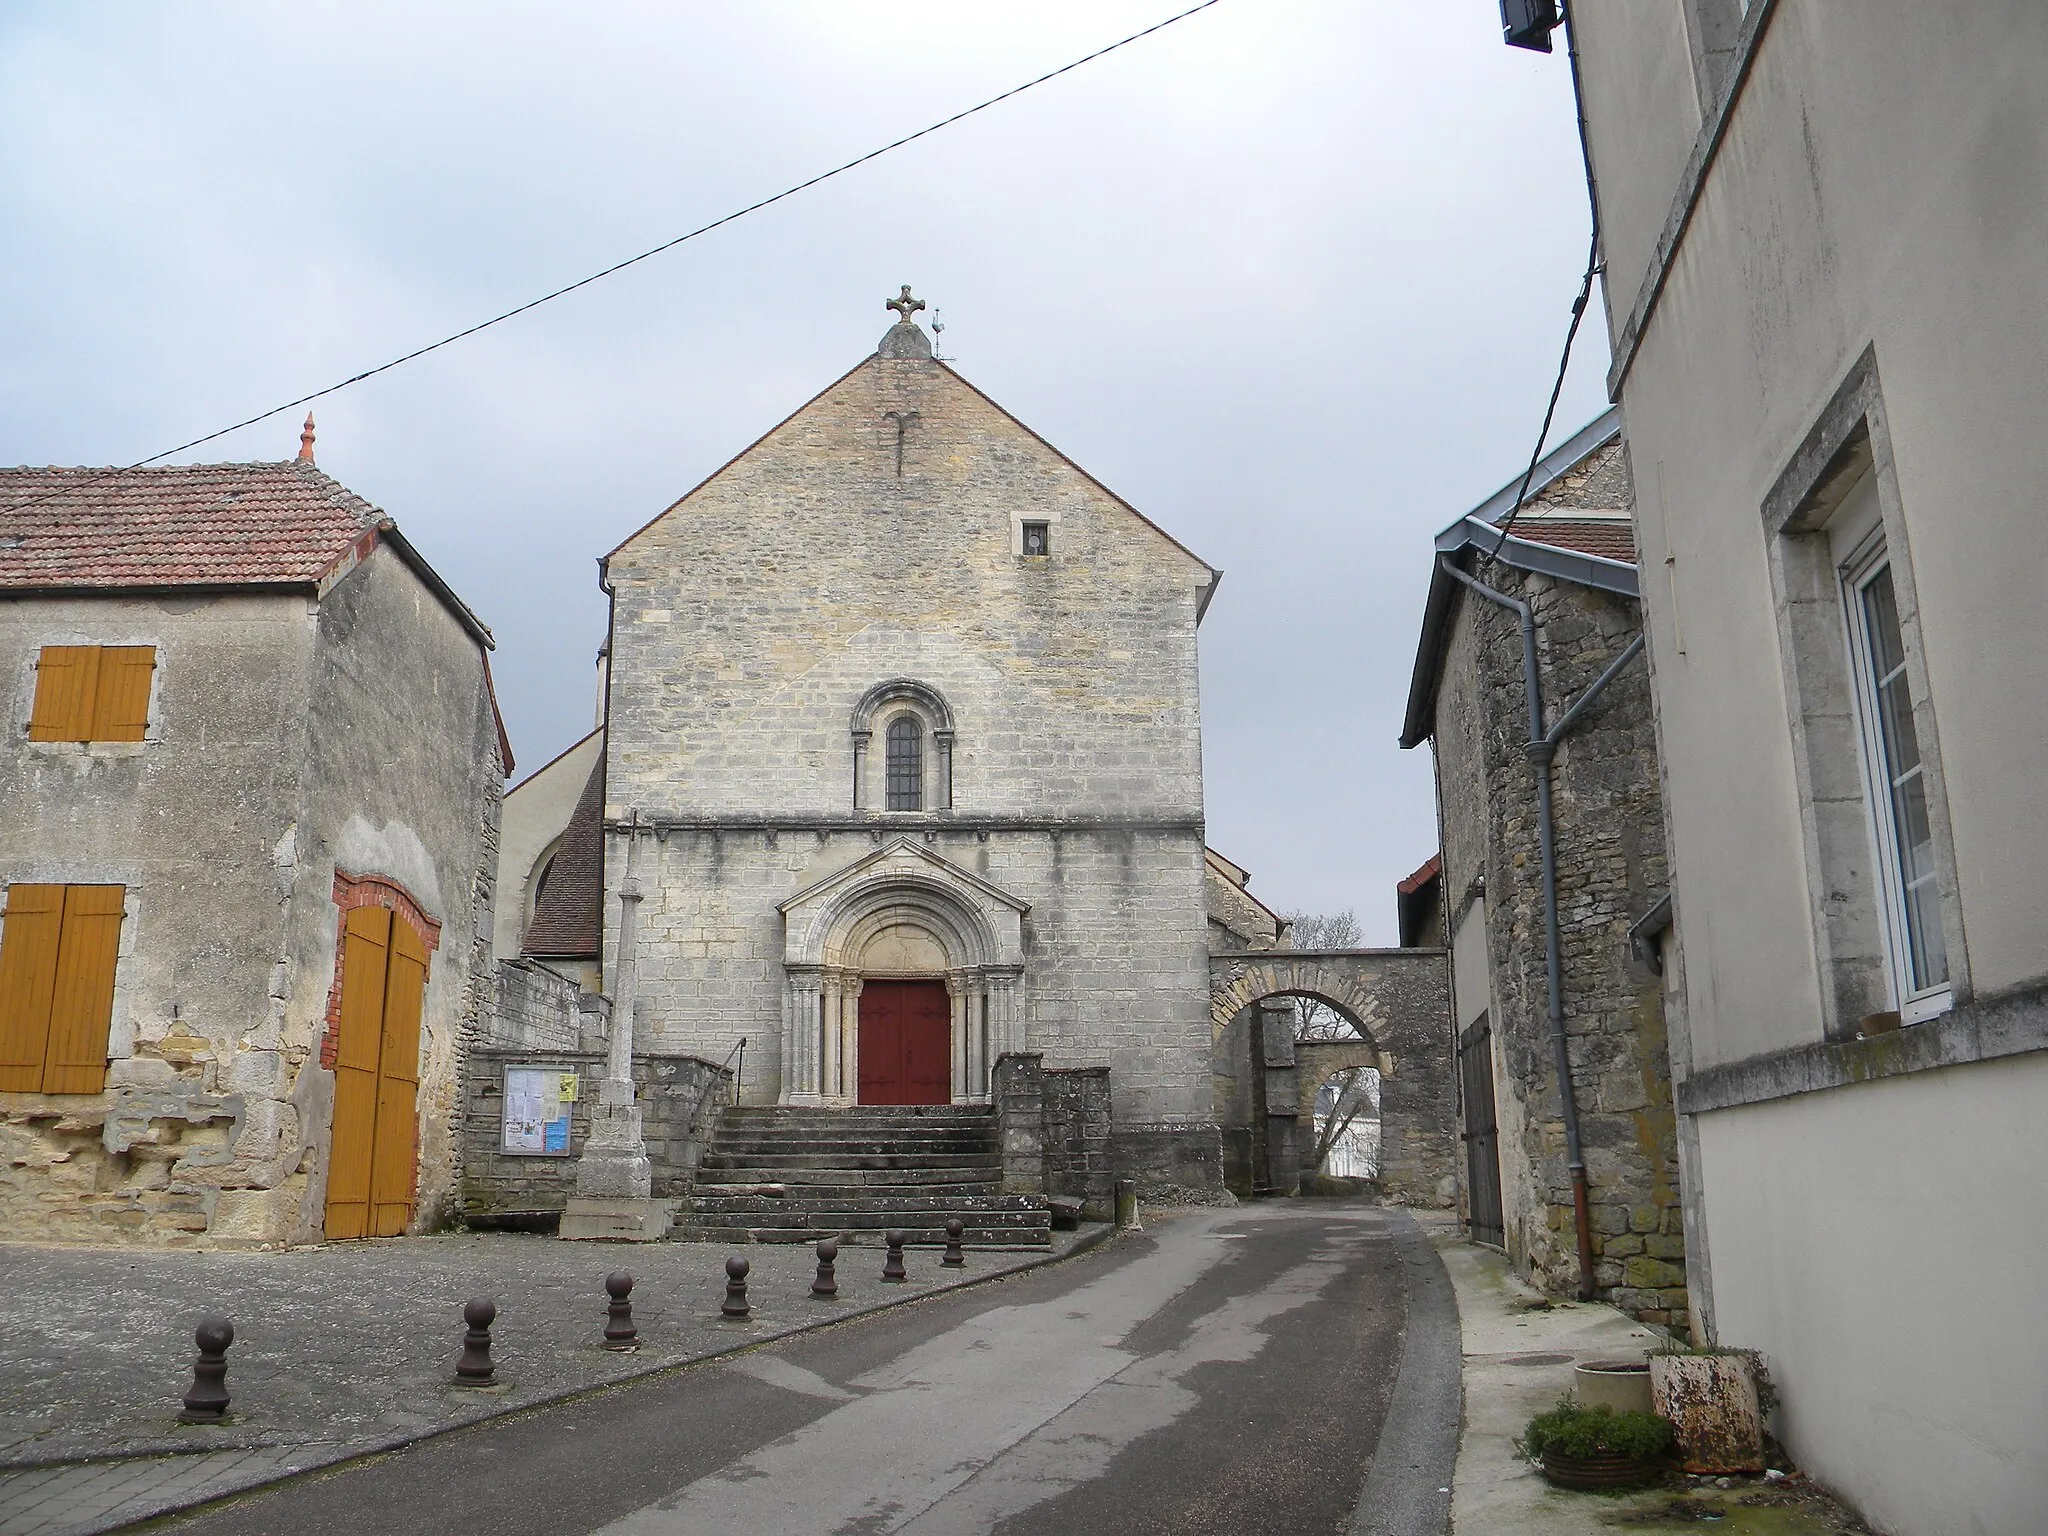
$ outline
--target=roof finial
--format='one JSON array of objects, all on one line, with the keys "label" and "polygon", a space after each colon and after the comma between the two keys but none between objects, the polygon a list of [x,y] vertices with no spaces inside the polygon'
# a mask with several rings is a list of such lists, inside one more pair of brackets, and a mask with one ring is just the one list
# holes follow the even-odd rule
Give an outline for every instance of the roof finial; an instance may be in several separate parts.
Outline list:
[{"label": "roof finial", "polygon": [[931,342],[922,329],[914,323],[913,314],[926,308],[925,301],[913,297],[910,285],[901,285],[900,297],[885,301],[885,308],[895,311],[898,317],[896,322],[885,335],[879,348],[880,355],[889,358],[914,358],[929,359],[932,355]]},{"label": "roof finial", "polygon": [[913,314],[926,308],[924,301],[912,297],[911,285],[906,284],[901,286],[900,297],[885,302],[885,307],[898,313],[900,323],[907,324],[912,323]]},{"label": "roof finial", "polygon": [[314,444],[315,440],[315,426],[313,414],[309,410],[300,437],[300,446],[297,456],[297,462],[309,465],[315,464]]}]

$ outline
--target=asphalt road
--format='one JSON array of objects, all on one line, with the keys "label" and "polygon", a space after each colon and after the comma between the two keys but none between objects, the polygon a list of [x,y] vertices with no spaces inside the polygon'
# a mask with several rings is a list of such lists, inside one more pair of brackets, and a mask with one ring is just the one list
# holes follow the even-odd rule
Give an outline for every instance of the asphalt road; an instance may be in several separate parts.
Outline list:
[{"label": "asphalt road", "polygon": [[[1170,1533],[1347,1532],[1440,1532],[1458,1419],[1456,1326],[1442,1327],[1448,1284],[1406,1215],[1359,1204],[1292,1203],[1179,1216],[1076,1259],[591,1396],[442,1435],[400,1452],[296,1480],[151,1527],[188,1536],[323,1536],[328,1533],[423,1531],[519,1536],[832,1533]],[[1373,1472],[1384,1425],[1389,1450]]]}]

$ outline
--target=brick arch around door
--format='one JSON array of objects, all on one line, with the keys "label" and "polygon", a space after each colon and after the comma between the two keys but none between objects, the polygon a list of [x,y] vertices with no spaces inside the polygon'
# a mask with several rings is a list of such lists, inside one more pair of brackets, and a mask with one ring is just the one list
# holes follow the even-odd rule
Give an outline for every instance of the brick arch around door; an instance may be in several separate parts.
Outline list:
[{"label": "brick arch around door", "polygon": [[325,1234],[329,1239],[400,1235],[408,1228],[416,1203],[418,1154],[417,1105],[422,1007],[431,955],[438,946],[440,927],[400,885],[378,877],[351,877],[337,870],[333,897],[339,912],[335,971],[320,1059],[335,1075],[325,1203]]}]

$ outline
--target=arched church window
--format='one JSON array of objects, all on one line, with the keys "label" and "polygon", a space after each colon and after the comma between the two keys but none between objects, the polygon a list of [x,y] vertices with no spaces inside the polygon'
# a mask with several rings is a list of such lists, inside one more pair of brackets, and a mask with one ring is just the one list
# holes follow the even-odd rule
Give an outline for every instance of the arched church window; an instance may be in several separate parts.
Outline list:
[{"label": "arched church window", "polygon": [[916,811],[922,809],[923,770],[922,727],[916,716],[902,715],[891,721],[886,732],[886,807],[893,811]]}]

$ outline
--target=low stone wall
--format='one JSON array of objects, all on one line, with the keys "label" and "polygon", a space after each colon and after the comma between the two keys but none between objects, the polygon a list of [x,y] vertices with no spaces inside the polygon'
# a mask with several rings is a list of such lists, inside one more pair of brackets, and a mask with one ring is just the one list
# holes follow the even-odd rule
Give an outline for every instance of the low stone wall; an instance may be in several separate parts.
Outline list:
[{"label": "low stone wall", "polygon": [[582,990],[577,980],[529,958],[500,961],[497,966],[495,1006],[488,1015],[483,1045],[532,1052],[575,1052],[601,1049],[609,1027],[610,1000]]},{"label": "low stone wall", "polygon": [[1045,1193],[1082,1198],[1084,1217],[1093,1220],[1112,1220],[1115,1176],[1112,1164],[1110,1073],[1108,1067],[1052,1069],[1043,1072],[1043,1121]]},{"label": "low stone wall", "polygon": [[[471,1050],[465,1087],[463,1214],[471,1226],[547,1227],[575,1189],[577,1159],[588,1133],[590,1107],[596,1100],[607,1062],[596,1051],[530,1051],[491,1046]],[[650,1055],[634,1057],[633,1073],[653,1175],[653,1195],[677,1198],[689,1190],[711,1133],[731,1095],[731,1070],[692,1056]],[[556,1066],[579,1073],[578,1096],[571,1109],[569,1155],[511,1155],[500,1150],[503,1101],[503,1069],[508,1066]]]},{"label": "low stone wall", "polygon": [[1112,1127],[1112,1074],[1108,1067],[1045,1070],[1039,1052],[1005,1053],[994,1069],[993,1094],[1004,1161],[1005,1193],[1069,1195],[1081,1198],[1089,1219],[1110,1219],[1116,1179],[1134,1179],[1142,1199],[1172,1203],[1217,1201],[1218,1134],[1214,1125]]}]

